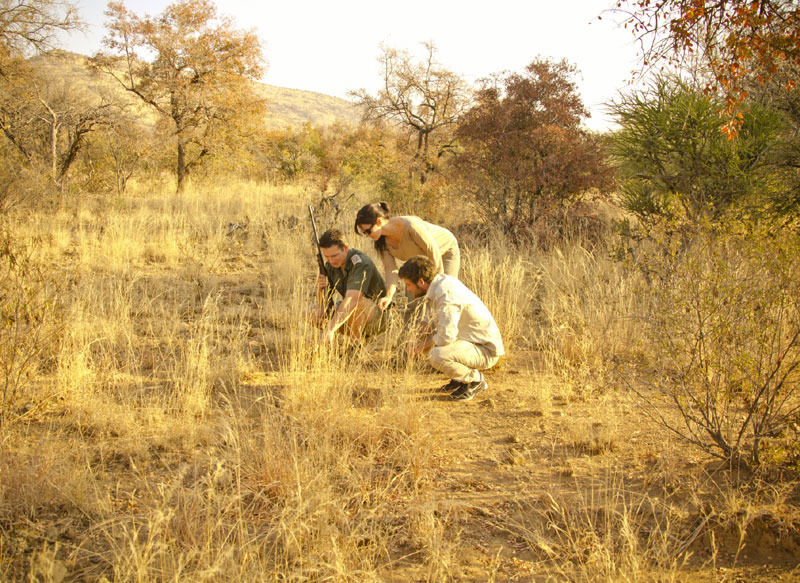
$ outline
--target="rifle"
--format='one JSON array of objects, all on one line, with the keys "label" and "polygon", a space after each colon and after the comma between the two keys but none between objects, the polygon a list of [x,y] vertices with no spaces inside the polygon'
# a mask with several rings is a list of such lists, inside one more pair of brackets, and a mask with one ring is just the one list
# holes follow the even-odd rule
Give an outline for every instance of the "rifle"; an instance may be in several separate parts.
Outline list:
[{"label": "rifle", "polygon": [[335,293],[331,279],[328,275],[325,266],[325,260],[320,247],[318,233],[313,211],[313,207],[309,203],[308,208],[312,227],[313,237],[316,249],[316,255],[320,274],[325,276],[328,281],[328,291],[324,294],[325,296],[323,304],[327,314],[333,306],[333,293]]}]

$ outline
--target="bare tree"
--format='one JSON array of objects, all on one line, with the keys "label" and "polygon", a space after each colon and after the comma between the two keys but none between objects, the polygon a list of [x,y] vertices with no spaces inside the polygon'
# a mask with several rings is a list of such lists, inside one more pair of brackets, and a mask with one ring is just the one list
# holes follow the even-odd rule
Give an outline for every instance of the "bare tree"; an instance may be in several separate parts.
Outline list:
[{"label": "bare tree", "polygon": [[38,103],[37,120],[46,129],[45,140],[52,181],[59,189],[63,187],[64,179],[78,152],[85,143],[87,135],[101,125],[107,125],[113,116],[115,109],[113,104],[102,98],[93,104],[82,98],[78,91],[65,80],[42,88],[37,87],[36,99]]},{"label": "bare tree", "polygon": [[[17,176],[13,166],[21,161],[29,167],[37,154],[34,144],[38,129],[37,105],[32,98],[33,71],[25,57],[52,47],[55,36],[60,32],[81,28],[75,6],[70,2],[59,0],[0,0],[0,131],[10,147],[9,152],[20,155],[21,159],[10,163],[9,168],[3,168],[3,172],[9,176]],[[10,196],[11,188],[5,187],[2,195],[4,199]]]},{"label": "bare tree", "polygon": [[[45,166],[54,185],[60,189],[68,172],[81,148],[85,145],[88,134],[107,122],[120,111],[107,98],[87,91],[85,86],[76,84],[67,76],[56,78],[53,74],[53,67],[45,66],[41,61],[23,62],[19,61],[10,69],[5,79],[12,83],[0,83],[0,128],[7,139],[28,164]],[[48,59],[57,60],[59,55],[53,54]]]},{"label": "bare tree", "polygon": [[432,42],[423,43],[426,53],[425,58],[417,61],[407,52],[383,46],[379,60],[383,70],[383,87],[375,96],[369,95],[364,89],[352,93],[362,110],[364,119],[368,121],[387,120],[396,122],[410,134],[416,141],[410,172],[412,176],[416,168],[419,175],[419,185],[423,186],[429,173],[436,169],[438,159],[451,145],[451,130],[457,122],[465,103],[466,88],[462,79],[444,68],[436,60],[436,48]]},{"label": "bare tree", "polygon": [[8,58],[24,55],[30,50],[41,51],[52,47],[54,36],[61,31],[73,30],[81,26],[75,7],[72,3],[60,0],[0,0],[0,74],[5,74]]}]

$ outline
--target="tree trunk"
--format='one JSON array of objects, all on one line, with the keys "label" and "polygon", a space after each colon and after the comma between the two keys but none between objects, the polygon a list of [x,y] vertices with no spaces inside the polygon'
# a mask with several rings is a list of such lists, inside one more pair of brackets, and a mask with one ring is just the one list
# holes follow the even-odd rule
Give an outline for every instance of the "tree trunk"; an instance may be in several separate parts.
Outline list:
[{"label": "tree trunk", "polygon": [[185,152],[183,144],[179,143],[177,146],[177,192],[179,193],[183,192],[185,179],[188,172],[186,165]]},{"label": "tree trunk", "polygon": [[56,120],[53,120],[50,127],[50,141],[51,173],[51,177],[55,185],[60,189],[61,187],[61,182],[59,178],[58,167],[57,142],[58,138],[59,126]]}]

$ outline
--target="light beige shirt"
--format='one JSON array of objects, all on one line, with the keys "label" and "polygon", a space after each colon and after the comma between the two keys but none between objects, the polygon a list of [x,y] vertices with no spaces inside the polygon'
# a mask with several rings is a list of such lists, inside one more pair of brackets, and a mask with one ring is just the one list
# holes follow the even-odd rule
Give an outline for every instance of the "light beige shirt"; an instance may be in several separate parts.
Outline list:
[{"label": "light beige shirt", "polygon": [[457,340],[464,340],[485,347],[492,356],[500,357],[505,353],[500,331],[491,313],[482,301],[458,279],[444,274],[439,274],[433,279],[426,294],[436,331],[433,338],[435,346],[442,346],[451,344]]},{"label": "light beige shirt", "polygon": [[394,224],[400,224],[402,228],[400,241],[396,245],[392,245],[387,241],[387,249],[380,254],[384,269],[385,277],[387,286],[400,284],[397,274],[397,260],[405,261],[413,256],[420,255],[426,256],[433,262],[438,274],[443,272],[442,255],[458,246],[455,236],[445,228],[425,221],[415,216],[400,216],[390,218],[388,222]]}]

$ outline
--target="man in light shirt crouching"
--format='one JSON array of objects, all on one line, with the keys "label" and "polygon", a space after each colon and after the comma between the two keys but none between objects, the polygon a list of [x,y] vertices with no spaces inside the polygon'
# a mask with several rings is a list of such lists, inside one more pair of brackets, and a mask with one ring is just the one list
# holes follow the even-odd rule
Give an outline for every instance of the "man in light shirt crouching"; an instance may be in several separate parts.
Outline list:
[{"label": "man in light shirt crouching", "polygon": [[409,357],[414,358],[428,351],[431,365],[448,376],[450,380],[441,390],[451,391],[450,397],[455,400],[470,400],[479,393],[487,389],[487,383],[481,371],[493,367],[505,352],[499,328],[485,304],[458,279],[441,273],[437,274],[433,262],[425,256],[413,256],[400,267],[398,274],[410,294],[416,297],[426,296],[429,319],[421,337],[409,342],[407,350]]}]

